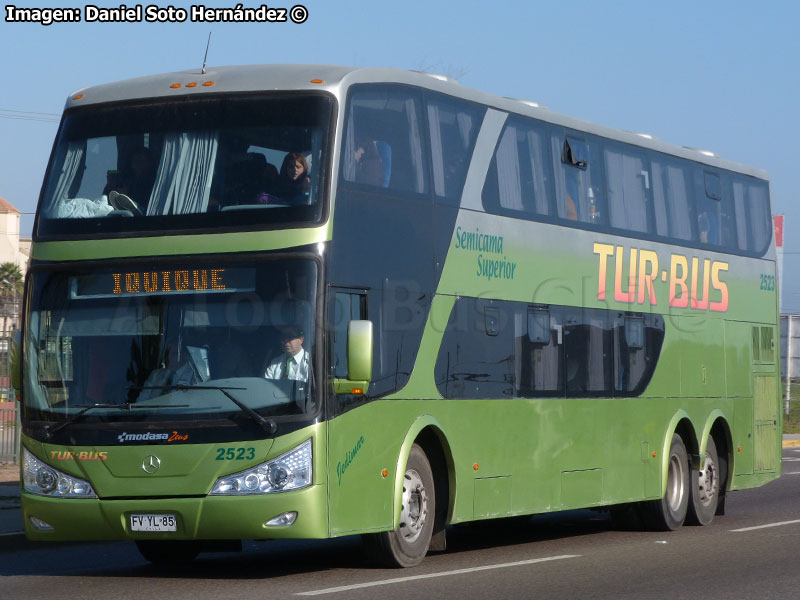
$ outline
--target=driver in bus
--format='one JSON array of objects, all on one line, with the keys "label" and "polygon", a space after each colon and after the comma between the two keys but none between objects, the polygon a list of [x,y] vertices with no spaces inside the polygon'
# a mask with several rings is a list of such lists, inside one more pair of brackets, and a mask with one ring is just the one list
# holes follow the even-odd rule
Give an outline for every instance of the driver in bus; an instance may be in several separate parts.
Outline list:
[{"label": "driver in bus", "polygon": [[308,382],[310,355],[303,347],[304,333],[301,328],[292,325],[281,328],[281,341],[283,352],[279,356],[272,360],[266,369],[264,377],[270,379],[285,379],[304,382]]}]

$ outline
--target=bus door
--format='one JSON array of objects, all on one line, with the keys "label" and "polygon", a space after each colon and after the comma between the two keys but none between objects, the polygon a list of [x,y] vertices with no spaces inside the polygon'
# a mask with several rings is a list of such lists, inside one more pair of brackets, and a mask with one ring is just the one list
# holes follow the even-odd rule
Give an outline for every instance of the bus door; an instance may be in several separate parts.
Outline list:
[{"label": "bus door", "polygon": [[382,475],[382,470],[396,463],[396,444],[389,444],[383,429],[392,426],[376,416],[379,406],[367,402],[370,382],[355,380],[356,375],[348,361],[349,326],[352,321],[368,321],[367,291],[362,289],[330,287],[328,298],[329,377],[332,383],[328,388],[333,391],[328,402],[328,465],[330,534],[336,536],[353,530],[386,529],[392,525],[392,477]]}]

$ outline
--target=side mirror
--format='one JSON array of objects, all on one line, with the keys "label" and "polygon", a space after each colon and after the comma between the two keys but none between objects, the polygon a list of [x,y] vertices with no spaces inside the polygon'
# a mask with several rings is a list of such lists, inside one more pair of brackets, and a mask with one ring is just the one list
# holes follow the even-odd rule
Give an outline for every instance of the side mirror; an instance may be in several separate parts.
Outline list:
[{"label": "side mirror", "polygon": [[347,346],[347,379],[334,379],[335,394],[341,394],[364,395],[372,377],[373,338],[373,323],[368,320],[351,320],[348,325]]},{"label": "side mirror", "polygon": [[354,381],[370,381],[372,374],[373,340],[373,323],[368,320],[351,320],[348,325],[347,355],[348,361],[348,379]]}]

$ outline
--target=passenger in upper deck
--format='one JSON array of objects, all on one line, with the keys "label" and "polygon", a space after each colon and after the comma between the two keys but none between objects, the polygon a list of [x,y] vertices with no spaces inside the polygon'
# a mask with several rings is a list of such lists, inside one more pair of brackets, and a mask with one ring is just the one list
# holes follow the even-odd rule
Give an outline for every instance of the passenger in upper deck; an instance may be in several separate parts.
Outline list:
[{"label": "passenger in upper deck", "polygon": [[356,163],[355,182],[378,186],[382,186],[384,181],[384,172],[381,158],[376,145],[374,141],[363,140],[356,145],[354,153]]},{"label": "passenger in upper deck", "polygon": [[307,161],[301,153],[297,152],[291,152],[285,157],[277,179],[274,192],[285,203],[296,205],[308,204],[310,187],[309,166]]},{"label": "passenger in upper deck", "polygon": [[[149,148],[139,147],[134,150],[130,157],[129,166],[119,174],[108,174],[108,179],[103,194],[108,195],[110,204],[115,208],[121,210],[129,210],[135,214],[141,214],[145,213],[155,181],[156,172]],[[121,193],[126,199],[117,199]],[[112,192],[118,193],[114,196]]]}]

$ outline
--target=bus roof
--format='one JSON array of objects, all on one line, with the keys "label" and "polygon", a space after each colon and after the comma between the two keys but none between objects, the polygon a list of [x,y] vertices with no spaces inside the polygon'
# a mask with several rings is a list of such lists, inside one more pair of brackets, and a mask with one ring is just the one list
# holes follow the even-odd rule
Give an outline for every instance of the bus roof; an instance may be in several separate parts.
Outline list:
[{"label": "bus roof", "polygon": [[359,68],[331,65],[288,64],[284,65],[250,65],[207,68],[204,73],[197,69],[147,76],[84,88],[70,94],[64,110],[84,105],[143,99],[164,98],[211,93],[234,93],[238,92],[324,90],[342,99],[350,85],[362,83],[397,83],[417,86],[486,105],[500,110],[529,116],[558,125],[677,156],[690,160],[768,180],[768,173],[764,170],[732,162],[719,157],[710,152],[666,143],[649,135],[613,129],[553,112],[535,102],[501,97],[460,85],[456,80],[436,74],[391,68]]}]

